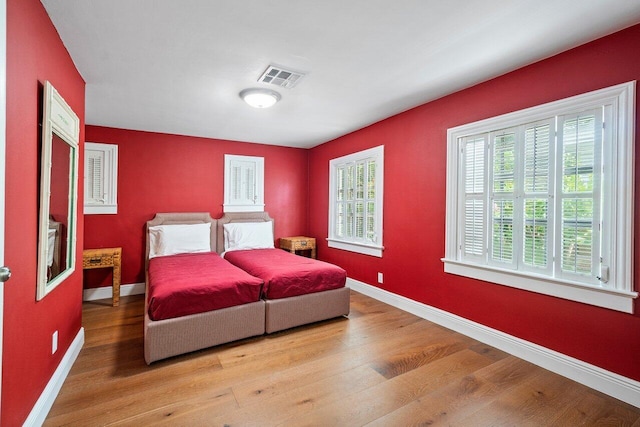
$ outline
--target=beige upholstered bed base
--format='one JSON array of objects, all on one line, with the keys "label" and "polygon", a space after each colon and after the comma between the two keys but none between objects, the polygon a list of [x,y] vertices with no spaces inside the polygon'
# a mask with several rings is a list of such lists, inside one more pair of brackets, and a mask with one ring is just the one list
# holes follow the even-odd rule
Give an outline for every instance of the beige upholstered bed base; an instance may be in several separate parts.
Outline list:
[{"label": "beige upholstered bed base", "polygon": [[[144,330],[144,356],[147,364],[166,358],[254,336],[280,331],[302,325],[349,314],[350,289],[345,287],[338,289],[276,300],[265,300],[208,312],[164,320],[154,321],[149,318],[147,301],[145,305]],[[224,250],[222,225],[229,222],[243,222],[274,221],[265,213],[257,213],[227,214],[218,221],[212,219],[208,213],[158,213],[155,218],[147,223],[147,227],[164,224],[188,224],[210,222],[212,226],[211,237],[211,249],[220,253]],[[148,268],[149,240],[147,231],[147,260],[146,271]],[[148,275],[146,281],[148,287]]]},{"label": "beige upholstered bed base", "polygon": [[350,308],[350,290],[347,286],[342,288],[293,297],[273,300],[266,300],[266,322],[265,329],[267,333],[271,333],[319,321],[348,315]]},{"label": "beige upholstered bed base", "polygon": [[156,321],[150,320],[147,312],[145,312],[144,333],[144,356],[147,364],[162,359],[186,353],[241,339],[264,334],[265,305],[264,301],[256,302],[182,317]]}]

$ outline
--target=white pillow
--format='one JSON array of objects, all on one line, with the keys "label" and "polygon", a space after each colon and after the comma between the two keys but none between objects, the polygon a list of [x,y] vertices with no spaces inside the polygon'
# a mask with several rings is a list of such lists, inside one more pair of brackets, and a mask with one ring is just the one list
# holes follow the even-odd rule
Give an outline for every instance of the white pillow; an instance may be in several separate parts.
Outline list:
[{"label": "white pillow", "polygon": [[229,251],[251,249],[259,249],[274,248],[272,221],[266,222],[244,223],[241,222],[224,224],[224,229],[225,251]]},{"label": "white pillow", "polygon": [[183,224],[161,225],[149,227],[149,242],[150,246],[149,259],[159,256],[171,255],[185,253],[207,252],[211,251],[211,223],[200,223],[196,224]]}]

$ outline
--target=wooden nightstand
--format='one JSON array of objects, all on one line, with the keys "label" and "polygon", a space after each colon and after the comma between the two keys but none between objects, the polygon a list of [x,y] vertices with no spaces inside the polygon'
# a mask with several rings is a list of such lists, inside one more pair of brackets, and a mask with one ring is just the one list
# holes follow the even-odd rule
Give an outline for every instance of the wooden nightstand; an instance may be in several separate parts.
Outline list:
[{"label": "wooden nightstand", "polygon": [[280,242],[279,244],[280,248],[288,251],[295,254],[296,250],[311,250],[311,255],[310,253],[311,258],[316,259],[316,240],[315,238],[300,236],[296,236],[294,237],[290,237],[280,238]]},{"label": "wooden nightstand", "polygon": [[117,248],[88,249],[83,251],[83,269],[109,268],[113,268],[112,281],[113,294],[112,301],[112,306],[119,306],[121,275],[121,266],[122,248]]}]

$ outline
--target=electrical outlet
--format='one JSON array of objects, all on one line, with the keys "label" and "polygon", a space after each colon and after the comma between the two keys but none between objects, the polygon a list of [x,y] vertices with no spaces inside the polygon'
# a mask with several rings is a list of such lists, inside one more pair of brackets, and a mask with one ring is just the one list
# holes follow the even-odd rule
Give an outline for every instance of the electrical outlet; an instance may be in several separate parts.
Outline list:
[{"label": "electrical outlet", "polygon": [[378,272],[378,279],[377,279],[379,284],[383,284],[383,274],[382,272]]},{"label": "electrical outlet", "polygon": [[56,330],[52,335],[52,354],[55,354],[57,350],[58,346],[58,331]]}]

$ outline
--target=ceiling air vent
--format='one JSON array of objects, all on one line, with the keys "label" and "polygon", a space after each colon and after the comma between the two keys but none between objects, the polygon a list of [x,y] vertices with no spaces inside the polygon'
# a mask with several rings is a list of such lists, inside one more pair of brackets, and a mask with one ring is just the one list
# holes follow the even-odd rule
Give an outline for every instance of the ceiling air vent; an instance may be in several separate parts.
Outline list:
[{"label": "ceiling air vent", "polygon": [[270,65],[258,80],[258,82],[273,84],[277,86],[288,88],[293,88],[302,78],[304,74],[296,71],[286,70],[281,67]]}]

